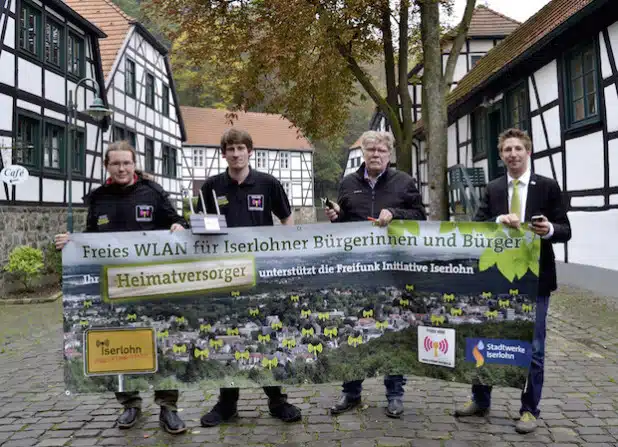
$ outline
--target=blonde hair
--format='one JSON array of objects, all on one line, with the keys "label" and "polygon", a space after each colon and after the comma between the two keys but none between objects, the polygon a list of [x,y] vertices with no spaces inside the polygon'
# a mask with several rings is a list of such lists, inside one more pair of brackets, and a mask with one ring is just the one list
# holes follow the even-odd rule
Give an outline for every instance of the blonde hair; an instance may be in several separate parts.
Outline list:
[{"label": "blonde hair", "polygon": [[361,135],[360,142],[361,147],[363,151],[371,144],[385,144],[389,151],[393,151],[394,141],[394,137],[390,132],[369,130],[365,132]]},{"label": "blonde hair", "polygon": [[503,147],[505,139],[514,138],[518,138],[523,143],[526,150],[530,152],[532,149],[532,143],[531,139],[526,131],[521,130],[517,128],[510,128],[500,133],[498,140],[498,146],[499,152],[502,152]]}]

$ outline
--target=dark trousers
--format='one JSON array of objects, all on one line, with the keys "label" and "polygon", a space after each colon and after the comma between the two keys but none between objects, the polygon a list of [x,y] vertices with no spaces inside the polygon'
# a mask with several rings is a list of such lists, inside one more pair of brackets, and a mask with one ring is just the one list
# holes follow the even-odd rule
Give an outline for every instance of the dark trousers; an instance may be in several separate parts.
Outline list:
[{"label": "dark trousers", "polygon": [[[386,396],[389,401],[395,398],[402,398],[404,394],[404,389],[403,387],[406,383],[406,378],[401,375],[388,375],[384,377],[384,384],[386,388]],[[355,400],[361,397],[363,380],[347,381],[343,383],[343,393],[347,395],[349,399]]]},{"label": "dark trousers", "polygon": [[[160,406],[168,408],[169,410],[176,411],[177,407],[176,405],[178,400],[179,394],[178,390],[155,390],[154,396],[155,398],[155,403]],[[142,400],[139,391],[133,391],[129,392],[116,392],[115,394],[118,401],[125,409],[132,408],[140,408],[141,410]]]},{"label": "dark trousers", "polygon": [[[526,384],[521,396],[521,405],[520,413],[529,412],[538,418],[540,414],[538,407],[541,399],[544,376],[544,364],[546,329],[546,321],[549,304],[549,297],[537,297],[536,304],[536,321],[533,339],[531,362],[527,379]],[[484,385],[472,385],[473,401],[482,408],[489,408],[491,404],[491,393],[492,387]]]},{"label": "dark trousers", "polygon": [[[239,397],[239,388],[220,388],[220,401],[227,403],[234,403],[238,401]],[[280,399],[284,396],[281,392],[281,386],[266,386],[262,388],[269,399],[275,401]]]}]

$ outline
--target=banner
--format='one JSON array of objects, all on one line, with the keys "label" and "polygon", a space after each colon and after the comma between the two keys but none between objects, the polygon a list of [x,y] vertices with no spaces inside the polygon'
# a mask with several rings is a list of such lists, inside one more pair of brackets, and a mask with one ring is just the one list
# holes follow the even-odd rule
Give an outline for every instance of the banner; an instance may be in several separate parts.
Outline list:
[{"label": "banner", "polygon": [[530,361],[539,268],[540,239],[528,230],[509,230],[495,223],[394,221],[385,229],[368,222],[290,226],[230,228],[228,234],[208,236],[166,231],[93,234],[73,234],[63,251],[64,355],[67,392],[116,391],[122,374],[124,390],[236,387],[335,382],[392,374],[418,375],[458,382],[523,387]]}]

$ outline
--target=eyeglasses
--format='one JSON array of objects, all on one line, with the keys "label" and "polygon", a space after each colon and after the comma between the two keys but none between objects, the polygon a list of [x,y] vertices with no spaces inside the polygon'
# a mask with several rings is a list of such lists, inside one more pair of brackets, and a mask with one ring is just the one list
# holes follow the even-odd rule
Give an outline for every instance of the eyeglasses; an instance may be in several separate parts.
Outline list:
[{"label": "eyeglasses", "polygon": [[369,147],[371,148],[366,148],[365,151],[369,153],[376,153],[380,155],[384,155],[389,153],[389,151],[381,148]]},{"label": "eyeglasses", "polygon": [[124,161],[122,162],[112,162],[107,165],[114,168],[117,168],[122,167],[126,168],[130,167],[134,165],[134,162],[130,161]]}]

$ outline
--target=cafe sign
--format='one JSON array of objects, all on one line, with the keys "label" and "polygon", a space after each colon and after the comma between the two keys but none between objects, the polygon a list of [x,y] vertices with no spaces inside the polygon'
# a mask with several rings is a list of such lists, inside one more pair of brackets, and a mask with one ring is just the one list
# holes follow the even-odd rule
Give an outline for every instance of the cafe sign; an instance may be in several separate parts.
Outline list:
[{"label": "cafe sign", "polygon": [[14,164],[14,165],[7,166],[0,171],[0,180],[10,185],[15,185],[23,183],[28,179],[29,175],[28,171],[25,167],[18,165]]}]

